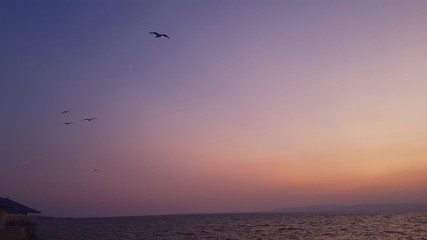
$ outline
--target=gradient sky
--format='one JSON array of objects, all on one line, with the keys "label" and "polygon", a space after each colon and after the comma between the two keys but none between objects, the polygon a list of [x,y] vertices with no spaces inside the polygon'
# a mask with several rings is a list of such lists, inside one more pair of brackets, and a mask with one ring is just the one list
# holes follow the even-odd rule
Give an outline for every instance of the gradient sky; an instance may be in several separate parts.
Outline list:
[{"label": "gradient sky", "polygon": [[[331,204],[427,202],[427,0],[286,1],[279,0],[151,1],[24,1],[0,0],[0,196],[6,196],[53,216],[110,216],[183,213],[260,211],[313,204]],[[150,31],[166,32],[171,38],[154,39]],[[93,123],[81,122],[86,117],[98,117]],[[70,120],[74,125],[61,125]]]}]

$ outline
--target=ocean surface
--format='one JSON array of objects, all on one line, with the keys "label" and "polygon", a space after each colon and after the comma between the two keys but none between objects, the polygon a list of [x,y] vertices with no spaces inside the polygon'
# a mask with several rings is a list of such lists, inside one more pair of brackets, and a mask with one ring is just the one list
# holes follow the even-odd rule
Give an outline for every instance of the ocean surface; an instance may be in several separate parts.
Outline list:
[{"label": "ocean surface", "polygon": [[230,239],[242,240],[257,239],[388,239],[427,239],[427,212],[412,213],[335,213],[297,214],[293,213],[237,214],[174,215],[164,216],[121,217],[107,218],[59,218],[38,220],[38,234],[40,240],[125,240],[148,239],[152,240],[159,239],[219,239],[223,240]]}]

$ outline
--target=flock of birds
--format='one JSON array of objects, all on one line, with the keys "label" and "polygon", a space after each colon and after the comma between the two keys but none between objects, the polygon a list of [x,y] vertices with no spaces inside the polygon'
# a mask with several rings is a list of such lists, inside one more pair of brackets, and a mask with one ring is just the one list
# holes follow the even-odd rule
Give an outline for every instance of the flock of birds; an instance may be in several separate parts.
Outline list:
[{"label": "flock of birds", "polygon": [[[80,120],[82,121],[86,121],[90,122],[97,119],[98,118],[91,117],[93,118],[87,118]],[[67,121],[69,122],[65,122],[62,124],[67,126],[73,124],[71,121]],[[71,112],[68,110],[64,110],[66,111],[62,111],[61,114],[67,114]],[[93,172],[95,173],[99,171],[99,169],[94,169]]]},{"label": "flock of birds", "polygon": [[[90,122],[97,119],[98,118],[91,117],[93,118],[87,118],[80,120],[82,121],[86,121]],[[63,125],[68,125],[66,126],[71,125],[74,123],[70,121],[66,122],[64,122]],[[66,114],[70,112],[71,111],[66,110],[61,112],[62,114]]]},{"label": "flock of birds", "polygon": [[[164,37],[168,39],[170,39],[170,38],[167,34],[155,32],[151,32],[149,33],[155,35],[155,38],[159,38]],[[90,122],[97,119],[98,118],[93,117],[91,118],[86,118],[81,120],[81,121],[85,121]],[[73,124],[73,122],[69,121],[67,122],[65,122],[62,124],[68,126]],[[70,112],[71,111],[66,110],[61,112],[63,113],[61,114],[66,114]],[[131,65],[130,64],[129,69],[131,69]]]},{"label": "flock of birds", "polygon": [[[164,37],[168,39],[170,39],[170,38],[167,34],[155,32],[151,32],[149,33],[155,35],[155,38],[159,38]],[[98,118],[92,117],[90,118],[85,118],[81,120],[82,122],[85,121],[90,122],[97,119]],[[73,122],[69,121],[65,122],[62,124],[68,126],[73,124]],[[60,113],[62,114],[67,114],[71,112],[69,110],[65,110]],[[99,171],[99,169],[94,169],[93,172],[95,173]],[[131,65],[130,64],[129,69],[131,69]]]}]

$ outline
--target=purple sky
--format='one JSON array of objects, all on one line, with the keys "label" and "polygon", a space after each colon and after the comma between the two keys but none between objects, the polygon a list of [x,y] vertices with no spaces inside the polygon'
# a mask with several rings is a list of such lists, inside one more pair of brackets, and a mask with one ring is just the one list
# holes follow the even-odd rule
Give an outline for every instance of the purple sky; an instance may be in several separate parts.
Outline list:
[{"label": "purple sky", "polygon": [[[66,216],[102,216],[212,212],[258,211],[309,204],[356,203],[427,202],[427,190],[425,186],[427,130],[427,67],[427,1],[367,1],[246,1],[231,0],[198,1],[0,1],[0,196],[7,196],[42,211],[45,215]],[[167,33],[171,39],[155,39],[151,31]],[[92,123],[80,121],[89,117],[97,117]],[[61,124],[69,121],[74,123],[68,126]]]}]

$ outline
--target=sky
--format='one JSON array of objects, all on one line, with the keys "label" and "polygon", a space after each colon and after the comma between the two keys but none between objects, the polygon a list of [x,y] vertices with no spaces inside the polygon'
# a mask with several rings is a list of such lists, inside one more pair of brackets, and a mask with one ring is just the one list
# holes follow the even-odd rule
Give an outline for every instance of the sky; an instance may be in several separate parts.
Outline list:
[{"label": "sky", "polygon": [[[315,204],[337,204],[427,202],[427,126],[427,29],[427,1],[361,0],[342,1],[338,0],[242,0],[74,1],[29,1],[1,0],[0,8],[0,196],[10,198],[41,211],[45,215],[80,217],[269,211],[274,209]],[[170,38],[154,38],[151,31],[167,34]],[[96,117],[91,123],[81,119]]]}]

